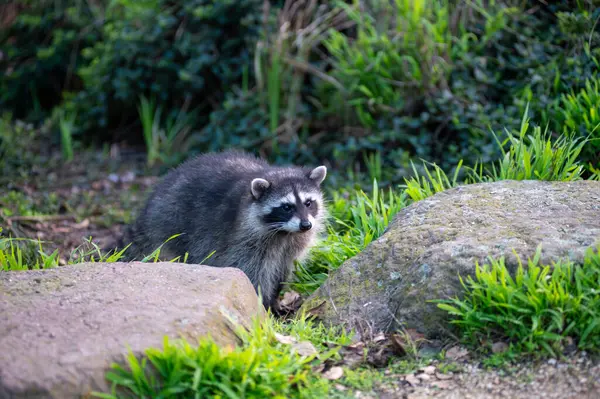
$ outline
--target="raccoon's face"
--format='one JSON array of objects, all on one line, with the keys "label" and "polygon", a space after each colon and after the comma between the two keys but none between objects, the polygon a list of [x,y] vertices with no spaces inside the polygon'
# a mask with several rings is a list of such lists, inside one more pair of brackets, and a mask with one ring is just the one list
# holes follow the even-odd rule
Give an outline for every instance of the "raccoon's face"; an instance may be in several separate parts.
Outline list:
[{"label": "raccoon's face", "polygon": [[326,175],[326,166],[321,166],[312,170],[305,172],[300,169],[287,171],[281,175],[266,176],[266,178],[257,178],[252,181],[251,188],[252,195],[258,208],[257,216],[261,224],[269,231],[278,231],[290,233],[303,233],[313,230],[321,225],[324,211],[322,194],[319,187]]}]

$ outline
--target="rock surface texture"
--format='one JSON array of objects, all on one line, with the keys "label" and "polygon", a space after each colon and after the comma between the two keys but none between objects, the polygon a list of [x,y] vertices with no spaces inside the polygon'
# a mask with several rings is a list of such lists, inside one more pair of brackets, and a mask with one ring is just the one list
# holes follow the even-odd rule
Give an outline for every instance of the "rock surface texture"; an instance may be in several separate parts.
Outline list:
[{"label": "rock surface texture", "polygon": [[448,328],[446,314],[428,301],[455,296],[462,291],[458,277],[474,274],[476,261],[484,263],[488,256],[506,256],[506,265],[513,270],[518,266],[513,250],[525,261],[534,254],[537,246],[542,243],[542,262],[550,262],[566,256],[575,261],[581,261],[587,248],[600,244],[600,182],[586,181],[570,182],[503,181],[499,182],[463,186],[443,192],[409,206],[397,214],[384,234],[361,253],[343,264],[303,305],[305,309],[318,308],[321,320],[331,324],[344,322],[359,329],[391,331],[399,327],[414,328],[430,337],[444,336]]},{"label": "rock surface texture", "polygon": [[0,272],[0,398],[71,398],[88,397],[93,390],[106,391],[109,387],[103,376],[113,361],[121,361],[129,346],[134,353],[140,354],[149,347],[162,347],[164,334],[174,339],[185,338],[192,343],[200,336],[210,334],[219,344],[226,345],[236,343],[236,337],[224,313],[243,323],[249,323],[253,315],[264,314],[254,289],[245,274],[239,269],[168,263],[125,263],[97,264],[74,265],[39,271]]}]

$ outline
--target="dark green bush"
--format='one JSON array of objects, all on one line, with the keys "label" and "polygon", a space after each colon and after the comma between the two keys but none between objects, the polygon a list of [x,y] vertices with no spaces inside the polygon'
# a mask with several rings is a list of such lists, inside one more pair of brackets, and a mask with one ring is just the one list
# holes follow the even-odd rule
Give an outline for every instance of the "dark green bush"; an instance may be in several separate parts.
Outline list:
[{"label": "dark green bush", "polygon": [[80,53],[81,49],[98,41],[102,10],[95,6],[101,7],[104,1],[91,2],[78,0],[27,0],[9,2],[0,6],[0,11],[6,19],[2,22],[6,25],[0,27],[0,70],[3,74],[0,78],[0,108],[11,111],[14,117],[22,119],[28,117],[35,119],[45,116],[50,109],[61,102],[63,89],[72,90],[79,88],[81,83],[76,73],[81,61]]},{"label": "dark green bush", "polygon": [[[170,146],[171,155],[157,159],[180,159],[176,152],[190,154],[233,146],[252,150],[277,161],[314,162],[330,159],[337,170],[372,173],[368,160],[379,159],[389,181],[400,181],[411,158],[421,157],[447,168],[461,160],[470,163],[495,159],[498,149],[490,132],[518,128],[527,103],[531,117],[555,134],[570,131],[585,137],[594,127],[594,109],[586,98],[597,94],[595,83],[600,65],[599,0],[551,2],[503,0],[488,3],[480,2],[377,0],[318,2],[299,0],[276,1],[265,11],[261,0],[192,0],[187,2],[170,0],[93,2],[98,6],[92,9],[87,1],[66,0],[39,3],[28,1],[2,36],[2,64],[8,72],[0,78],[0,105],[13,110],[16,117],[31,116],[32,112],[60,104],[64,115],[76,116],[75,133],[82,133],[84,138],[141,140],[138,106],[142,96],[153,101],[161,112],[161,126],[184,111],[193,125],[186,129],[186,150]],[[585,161],[597,162],[597,142],[590,141],[582,153]]]},{"label": "dark green bush", "polygon": [[336,159],[340,167],[363,162],[364,155],[374,152],[381,153],[385,166],[399,168],[405,166],[406,154],[434,161],[447,168],[461,160],[489,162],[497,156],[497,147],[490,132],[518,128],[527,102],[532,116],[543,124],[550,124],[553,132],[562,132],[564,122],[557,114],[558,102],[562,94],[585,87],[585,81],[598,71],[597,35],[593,25],[600,12],[592,1],[542,7],[536,2],[498,2],[484,7],[475,2],[455,4],[446,0],[431,3],[396,1],[392,3],[372,0],[360,2],[360,9],[338,4],[357,25],[352,29],[333,29],[314,53],[326,51],[325,65],[322,57],[305,57],[303,61],[327,73],[327,80],[313,73],[311,83],[306,85],[302,99],[309,106],[308,119],[302,120],[311,137],[318,135],[317,145],[308,147],[316,155]]},{"label": "dark green bush", "polygon": [[250,64],[254,43],[259,35],[261,0],[225,1],[200,0],[182,1],[159,0],[151,2],[139,2],[127,0],[116,0],[106,11],[106,20],[103,26],[101,40],[81,52],[87,63],[78,71],[83,83],[83,90],[75,94],[68,105],[78,111],[81,127],[85,131],[101,128],[124,126],[137,120],[137,106],[140,96],[154,97],[160,105],[174,112],[189,102],[191,108],[200,108],[209,111],[223,99],[223,91],[241,79],[243,69]]}]

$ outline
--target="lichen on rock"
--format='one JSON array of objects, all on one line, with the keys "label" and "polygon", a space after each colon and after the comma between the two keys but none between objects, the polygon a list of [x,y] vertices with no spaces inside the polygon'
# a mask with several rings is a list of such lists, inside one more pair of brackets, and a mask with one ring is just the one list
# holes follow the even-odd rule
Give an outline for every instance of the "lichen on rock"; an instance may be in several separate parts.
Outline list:
[{"label": "lichen on rock", "polygon": [[319,317],[328,324],[344,323],[352,327],[389,331],[401,328],[414,328],[430,337],[444,336],[448,332],[447,314],[429,301],[460,295],[462,291],[458,276],[474,275],[476,261],[483,264],[489,256],[505,256],[510,271],[516,269],[517,261],[513,251],[523,260],[533,256],[538,245],[542,246],[542,262],[547,263],[566,257],[576,262],[583,260],[586,249],[600,243],[600,182],[588,181],[565,182],[517,181],[501,181],[462,186],[442,192],[409,206],[398,213],[380,238],[372,242],[363,252],[345,262],[303,305],[305,310],[319,306]]},{"label": "lichen on rock", "polygon": [[185,339],[194,344],[202,336],[210,335],[219,345],[236,345],[238,339],[228,318],[232,317],[243,325],[250,326],[252,316],[264,316],[265,312],[250,281],[240,269],[172,263],[135,263],[100,263],[74,265],[45,270],[6,272],[0,274],[0,397],[21,398],[29,397],[72,398],[84,397],[94,390],[103,391],[110,389],[104,375],[113,361],[122,362],[129,348],[139,357],[148,347],[162,348],[164,335],[172,339]]}]

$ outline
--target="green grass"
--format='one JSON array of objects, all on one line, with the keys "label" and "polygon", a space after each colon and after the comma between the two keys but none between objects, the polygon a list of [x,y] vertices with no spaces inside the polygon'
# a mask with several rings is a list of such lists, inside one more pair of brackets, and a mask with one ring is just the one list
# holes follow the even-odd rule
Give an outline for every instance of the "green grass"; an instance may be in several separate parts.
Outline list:
[{"label": "green grass", "polygon": [[[96,392],[95,396],[107,399],[126,398],[212,397],[217,398],[319,398],[323,397],[354,398],[356,390],[371,393],[381,385],[395,385],[398,375],[414,371],[421,367],[431,363],[431,359],[394,359],[384,368],[376,369],[367,365],[360,365],[355,368],[345,367],[338,349],[352,342],[352,333],[347,333],[340,327],[326,327],[302,315],[292,320],[281,321],[269,314],[263,322],[256,319],[249,329],[235,328],[241,343],[233,347],[221,347],[209,336],[200,338],[194,345],[182,340],[173,342],[165,337],[162,348],[148,348],[143,355],[135,356],[130,351],[125,364],[114,363],[106,376],[112,385],[111,392],[102,393]],[[315,370],[327,362],[342,365],[344,372],[340,379],[333,381],[326,380]],[[295,348],[293,343],[308,343],[313,345],[316,350],[314,354],[301,354]],[[336,388],[341,384],[348,389],[342,392]]]},{"label": "green grass", "polygon": [[525,267],[517,256],[518,267],[513,277],[506,266],[504,258],[489,259],[489,264],[476,265],[475,276],[461,279],[465,292],[464,297],[439,301],[438,306],[449,313],[464,339],[476,346],[501,340],[510,342],[515,350],[532,354],[559,355],[567,341],[573,339],[579,349],[597,352],[600,348],[600,246],[597,250],[589,249],[582,265],[577,265],[568,260],[561,260],[551,265],[540,264],[541,247]]},{"label": "green grass", "polygon": [[18,191],[11,190],[0,196],[0,222],[13,216],[40,216],[58,213],[60,206],[60,202],[58,197],[55,193],[51,193],[35,200],[30,196]]},{"label": "green grass", "polygon": [[[505,130],[507,138],[501,143],[495,134],[496,140],[502,152],[502,157],[488,169],[484,172],[481,166],[472,169],[471,177],[473,181],[490,182],[504,180],[528,180],[567,181],[580,180],[585,169],[584,165],[578,162],[578,158],[582,150],[589,140],[585,138],[575,138],[571,135],[564,134],[553,140],[547,129],[543,131],[539,126],[533,127],[533,133],[530,133],[530,126],[526,108],[518,134]],[[508,149],[504,148],[508,145]]]},{"label": "green grass", "polygon": [[[59,252],[56,250],[49,254],[43,249],[43,241],[23,238],[2,237],[2,229],[0,226],[0,271],[15,271],[45,269],[59,266]],[[97,244],[93,242],[91,238],[84,240],[83,244],[76,248],[70,253],[67,264],[94,263],[100,262],[107,263],[119,262],[123,257],[130,245],[118,250],[103,252]],[[141,262],[159,262],[161,250],[164,243],[151,253],[139,261]],[[167,260],[173,262],[187,262],[187,253],[183,258],[177,257]],[[169,238],[166,242],[176,237],[174,236]]]},{"label": "green grass", "polygon": [[600,181],[600,166],[599,168],[595,168],[590,164],[588,170],[589,168],[590,174],[588,180],[599,181]]},{"label": "green grass", "polygon": [[[36,241],[39,247],[36,251],[32,245],[30,245],[35,242],[32,240],[9,238],[3,238],[0,236],[0,271],[7,271],[34,270],[51,268],[59,265],[58,252],[57,250],[49,254],[43,251],[41,241]],[[25,249],[18,245],[19,242],[25,242],[29,244]],[[0,228],[0,234],[2,233],[2,228]]]},{"label": "green grass", "polygon": [[456,167],[451,181],[448,176],[438,165],[430,164],[434,170],[431,172],[424,162],[424,175],[420,175],[413,164],[411,163],[415,176],[405,180],[405,191],[412,201],[419,201],[435,194],[457,186],[459,183],[457,180],[462,164],[461,160]]},{"label": "green grass", "polygon": [[158,148],[159,146],[158,140],[159,140],[158,132],[160,121],[160,117],[161,109],[156,107],[153,99],[150,100],[141,95],[138,107],[138,111],[142,125],[142,130],[147,152],[147,161],[148,165],[153,165],[159,158]]},{"label": "green grass", "polygon": [[323,43],[329,54],[332,67],[329,75],[343,88],[334,90],[330,81],[322,81],[321,94],[327,112],[344,116],[347,104],[353,111],[354,116],[364,127],[375,127],[380,116],[387,112],[395,112],[404,106],[408,93],[414,97],[426,92],[448,77],[450,71],[448,59],[451,53],[453,39],[448,22],[451,8],[448,1],[427,2],[423,0],[410,1],[404,0],[374,1],[369,3],[370,12],[366,12],[358,2],[351,3],[338,1],[332,3],[344,10],[345,15],[356,24],[356,37],[352,39],[337,29],[330,29]]},{"label": "green grass", "polygon": [[72,161],[74,156],[73,143],[73,135],[75,128],[76,114],[66,114],[60,111],[58,119],[61,138],[61,146],[62,150],[63,158],[68,162]]},{"label": "green grass", "polygon": [[143,135],[147,151],[147,162],[148,166],[152,166],[158,161],[168,164],[177,164],[183,154],[187,152],[186,143],[193,121],[193,115],[187,112],[187,105],[180,109],[176,115],[167,115],[164,121],[162,116],[163,112],[163,108],[155,103],[154,99],[149,99],[144,96],[140,96],[140,101],[138,107],[138,112],[142,127]]},{"label": "green grass", "polygon": [[[96,393],[97,397],[108,398],[148,397],[155,398],[181,397],[198,398],[210,397],[219,398],[313,398],[326,396],[331,384],[312,372],[312,367],[336,355],[339,346],[350,343],[350,338],[339,329],[322,327],[304,318],[288,323],[278,321],[269,315],[263,323],[256,318],[250,329],[236,328],[241,344],[233,348],[219,347],[211,337],[202,337],[194,347],[185,341],[172,342],[165,337],[163,349],[148,348],[141,360],[129,353],[126,367],[115,363],[106,378],[114,385],[111,393]],[[279,333],[300,340],[312,342],[317,350],[313,355],[301,355],[295,350],[293,345],[277,340]],[[332,343],[337,346],[332,349],[326,349],[322,342]]]},{"label": "green grass", "polygon": [[[5,237],[1,236],[2,228],[0,228],[0,271],[16,271],[46,269],[59,266],[59,251],[56,250],[49,254],[43,248],[43,242],[39,240],[21,238]],[[89,239],[83,245],[73,250],[69,257],[68,264],[74,264],[86,262],[105,262],[109,263],[119,261],[123,254],[125,249],[115,253],[107,254],[103,254],[98,246]]]},{"label": "green grass", "polygon": [[557,107],[561,122],[565,129],[584,135],[589,135],[592,137],[589,142],[585,151],[589,152],[595,159],[599,159],[598,151],[600,150],[600,78],[594,77],[585,81],[585,86],[577,93],[573,92],[561,95],[560,101]]}]

